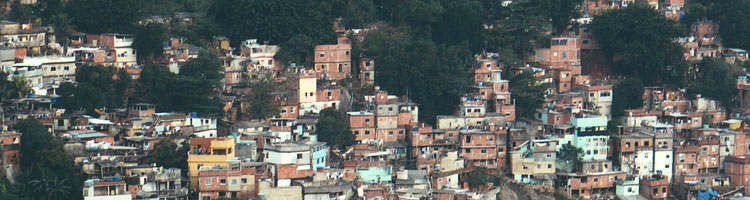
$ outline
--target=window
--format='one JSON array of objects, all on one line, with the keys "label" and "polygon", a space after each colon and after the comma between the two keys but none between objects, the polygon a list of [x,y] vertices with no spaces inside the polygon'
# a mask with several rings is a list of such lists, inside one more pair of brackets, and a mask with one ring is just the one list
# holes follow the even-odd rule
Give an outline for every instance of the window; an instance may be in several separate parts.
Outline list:
[{"label": "window", "polygon": [[297,159],[302,159],[302,153],[298,153],[297,155]]},{"label": "window", "polygon": [[551,164],[548,164],[547,167],[549,169],[551,169]]},{"label": "window", "polygon": [[662,190],[663,194],[664,193],[668,192],[666,191],[666,187],[663,187]]},{"label": "window", "polygon": [[670,165],[666,164],[668,165],[665,165],[665,168],[670,168]]},{"label": "window", "polygon": [[347,51],[344,53],[348,56],[350,53],[351,52]]},{"label": "window", "polygon": [[226,185],[226,179],[220,179],[220,184],[222,185]]},{"label": "window", "polygon": [[611,95],[610,92],[606,91],[608,92],[602,92],[600,93],[600,97],[609,97]]},{"label": "window", "polygon": [[237,180],[232,180],[231,183],[233,185],[237,185],[238,184]]},{"label": "window", "polygon": [[598,182],[598,178],[594,178],[593,181],[595,183],[597,183]]},{"label": "window", "polygon": [[394,135],[394,132],[393,131],[389,131],[388,135],[389,134],[390,135]]},{"label": "window", "polygon": [[247,184],[247,179],[246,178],[242,178],[241,181],[242,184]]},{"label": "window", "polygon": [[481,152],[481,154],[486,154],[487,153],[486,149],[482,149]]},{"label": "window", "polygon": [[359,131],[354,131],[354,135],[359,135]]},{"label": "window", "polygon": [[211,179],[207,179],[205,182],[205,185],[208,186],[212,185],[212,183]]},{"label": "window", "polygon": [[653,194],[657,194],[658,192],[658,188],[654,188],[653,190]]},{"label": "window", "polygon": [[211,197],[209,196],[203,196],[202,199],[205,200],[211,200]]},{"label": "window", "polygon": [[366,135],[370,135],[370,131],[367,131],[366,129],[365,134]]},{"label": "window", "polygon": [[50,71],[56,71],[56,67],[52,67],[51,66]]},{"label": "window", "polygon": [[[404,134],[404,131],[398,131],[400,132],[397,134],[402,135]],[[451,135],[451,137],[452,137],[452,136]]]},{"label": "window", "polygon": [[470,149],[465,149],[465,153],[468,154],[470,153]]},{"label": "window", "polygon": [[325,56],[325,54],[324,53],[320,53],[319,57],[320,55],[320,58],[324,58]]},{"label": "window", "polygon": [[471,136],[466,136],[466,141],[464,142],[468,143],[471,143]]}]

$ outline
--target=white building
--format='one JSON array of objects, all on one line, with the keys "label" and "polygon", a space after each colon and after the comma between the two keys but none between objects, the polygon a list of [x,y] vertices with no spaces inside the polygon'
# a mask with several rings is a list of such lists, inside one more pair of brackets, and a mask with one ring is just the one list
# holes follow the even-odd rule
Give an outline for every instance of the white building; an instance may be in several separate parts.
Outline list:
[{"label": "white building", "polygon": [[661,174],[667,177],[666,178],[666,179],[671,181],[671,179],[673,172],[673,159],[674,161],[673,154],[673,150],[671,149],[655,149],[654,152],[654,174]]},{"label": "white building", "polygon": [[89,179],[84,182],[83,194],[84,200],[132,200],[132,196],[127,190],[127,184],[123,181],[115,180],[111,180]]}]

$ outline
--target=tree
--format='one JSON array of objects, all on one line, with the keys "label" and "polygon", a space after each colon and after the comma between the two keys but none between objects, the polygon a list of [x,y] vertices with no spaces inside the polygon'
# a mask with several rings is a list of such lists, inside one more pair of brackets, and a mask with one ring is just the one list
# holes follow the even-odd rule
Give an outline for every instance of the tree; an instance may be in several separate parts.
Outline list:
[{"label": "tree", "polygon": [[581,164],[583,156],[583,150],[571,144],[563,144],[562,148],[558,151],[556,156],[560,164],[564,167],[568,167],[571,171],[568,172],[577,172]]},{"label": "tree", "polygon": [[278,114],[278,110],[271,106],[271,102],[272,97],[271,92],[275,91],[275,88],[271,78],[269,77],[264,77],[257,81],[251,82],[248,85],[251,92],[249,99],[250,99],[250,107],[248,112],[251,118],[256,119],[265,119],[273,116]]},{"label": "tree", "polygon": [[449,1],[444,12],[439,16],[439,20],[433,29],[433,40],[439,43],[443,43],[449,45],[458,45],[464,43],[466,43],[473,53],[477,53],[481,51],[484,28],[480,13],[479,13],[481,5],[475,1]]},{"label": "tree", "polygon": [[376,9],[374,4],[372,0],[351,0],[346,4],[346,8],[345,13],[343,17],[343,21],[344,25],[348,28],[362,28],[366,25],[370,23],[375,21]]},{"label": "tree", "polygon": [[274,58],[280,61],[284,65],[288,65],[292,63],[310,68],[314,67],[312,65],[313,58],[311,57],[314,53],[315,44],[311,37],[301,34],[294,37],[280,45],[279,51],[275,54]]},{"label": "tree", "polygon": [[536,111],[542,107],[544,103],[546,89],[549,88],[549,84],[539,84],[532,71],[523,71],[521,73],[511,77],[509,81],[509,90],[510,92],[516,107],[516,115],[520,117],[533,118]]},{"label": "tree", "polygon": [[222,62],[216,54],[207,51],[203,51],[199,53],[198,57],[187,62],[180,66],[180,70],[179,74],[180,76],[192,79],[205,81],[212,87],[218,87],[222,78],[224,78],[222,72]]},{"label": "tree", "polygon": [[125,92],[129,87],[132,81],[129,74],[122,69],[116,74],[112,68],[106,67],[99,65],[82,65],[78,70],[76,77],[77,84],[69,83],[63,83],[56,92],[61,96],[59,101],[56,105],[57,107],[64,108],[70,111],[83,110],[90,114],[95,114],[96,109],[117,108],[124,106]]},{"label": "tree", "polygon": [[24,77],[20,76],[14,76],[11,81],[7,90],[6,89],[6,94],[5,96],[12,99],[23,98],[27,95],[33,91],[28,82]]},{"label": "tree", "polygon": [[[72,24],[74,20],[66,14],[58,14],[53,16],[47,21],[44,22],[47,23],[53,28],[56,41],[60,44],[67,49],[69,40],[69,33],[76,27]],[[64,53],[66,52],[61,52]]]},{"label": "tree", "polygon": [[623,115],[625,109],[634,109],[642,107],[643,105],[644,85],[639,79],[635,78],[630,78],[617,83],[613,88],[613,97],[611,109],[611,113],[613,117],[618,117]]},{"label": "tree", "polygon": [[494,1],[483,1],[483,15],[486,17],[485,22],[489,26],[484,32],[484,49],[489,51],[498,52],[506,49],[510,49],[522,58],[528,55],[532,55],[537,45],[549,40],[547,33],[552,26],[549,19],[543,9],[539,8],[540,4],[535,3],[531,1],[521,1],[515,2],[506,7]]},{"label": "tree", "polygon": [[406,28],[410,34],[421,38],[430,38],[430,34],[432,33],[432,26],[440,20],[440,14],[444,12],[444,9],[438,0],[405,0],[400,4],[398,4],[396,15],[396,23],[401,26]]},{"label": "tree", "polygon": [[155,144],[153,149],[149,151],[149,156],[148,163],[154,163],[158,166],[166,168],[180,168],[185,174],[188,170],[187,155],[188,157],[189,147],[185,143],[181,147],[173,141],[169,139],[164,139]]},{"label": "tree", "polygon": [[22,4],[21,1],[15,1],[11,7],[11,10],[9,14],[10,19],[13,20],[23,23],[29,23],[38,18],[38,12],[32,5]]},{"label": "tree", "polygon": [[683,85],[688,67],[683,58],[683,49],[672,40],[683,35],[683,31],[675,21],[667,19],[653,8],[639,5],[632,5],[621,9],[611,10],[594,18],[590,26],[591,30],[599,42],[600,46],[616,63],[613,71],[621,75],[638,78],[650,85],[672,84],[679,86]]},{"label": "tree", "polygon": [[80,171],[74,164],[73,158],[66,153],[61,142],[50,133],[45,126],[38,121],[34,120],[25,120],[19,122],[12,126],[12,129],[21,133],[20,157],[20,162],[23,175],[18,184],[25,188],[22,195],[32,199],[82,199]]},{"label": "tree", "polygon": [[159,111],[178,112],[197,112],[211,116],[219,116],[223,115],[223,104],[217,96],[219,84],[222,77],[220,72],[221,68],[221,61],[213,54],[206,52],[201,52],[197,58],[183,64],[180,69],[180,74],[175,74],[169,71],[166,67],[157,65],[146,65],[143,70],[136,86],[137,93],[142,97],[141,101],[156,104]]},{"label": "tree", "polygon": [[381,30],[368,34],[363,44],[363,52],[374,59],[378,66],[375,70],[377,75],[375,83],[391,94],[400,96],[405,95],[420,105],[419,118],[429,123],[434,122],[436,116],[440,114],[453,114],[470,83],[470,78],[467,71],[474,62],[472,55],[465,46],[454,46],[440,45],[428,40],[413,40],[403,37],[399,37],[400,33],[389,33],[385,30]]},{"label": "tree", "polygon": [[470,188],[478,188],[484,186],[488,183],[490,182],[490,178],[488,174],[482,170],[478,169],[477,169],[468,173],[468,181]]},{"label": "tree", "polygon": [[135,24],[141,17],[144,13],[142,9],[146,0],[73,0],[66,4],[67,14],[73,18],[73,24],[82,32],[98,34],[97,33],[117,32],[120,33],[133,33],[133,28]]},{"label": "tree", "polygon": [[318,140],[325,142],[330,146],[338,148],[345,148],[350,145],[354,143],[354,136],[351,131],[349,121],[347,117],[342,113],[338,111],[333,108],[327,108],[320,111],[320,116],[316,132],[318,136]]},{"label": "tree", "polygon": [[693,96],[700,94],[704,97],[719,101],[725,106],[730,106],[733,96],[737,94],[737,90],[735,86],[737,77],[744,74],[741,69],[723,61],[724,60],[709,58],[705,58],[697,65],[698,71],[695,76],[695,80],[691,81],[688,87],[688,93]]},{"label": "tree", "polygon": [[150,24],[136,26],[135,30],[135,39],[133,43],[133,47],[138,53],[138,60],[148,62],[159,57],[163,54],[164,47],[163,43],[169,40],[166,35],[167,31],[166,27],[164,25],[155,23],[148,23]]},{"label": "tree", "polygon": [[34,5],[35,9],[39,11],[39,15],[42,20],[43,23],[49,23],[46,21],[50,21],[58,15],[64,15],[64,4],[62,0],[41,0],[37,1],[36,5]]},{"label": "tree", "polygon": [[545,14],[551,21],[552,26],[557,34],[562,34],[572,23],[572,19],[580,17],[579,7],[583,0],[531,0],[532,4],[539,5]]},{"label": "tree", "polygon": [[719,23],[719,36],[720,34],[722,44],[726,47],[750,49],[750,36],[746,33],[750,32],[750,13],[744,11],[750,10],[750,1],[744,0],[725,0],[721,1],[699,0],[689,2],[691,3],[687,5],[687,12],[685,18],[685,24],[689,26],[694,22],[704,19],[708,19]]},{"label": "tree", "polygon": [[[289,0],[273,1],[251,0],[217,0],[212,3],[208,12],[208,16],[213,18],[219,27],[220,33],[228,37],[234,46],[251,36],[262,41],[266,41],[272,44],[279,44],[289,40],[293,37],[300,34],[304,34],[310,37],[316,43],[335,42],[335,33],[333,30],[333,19],[327,11],[330,11],[328,1],[320,0]],[[249,16],[263,16],[261,17],[247,17]]]}]

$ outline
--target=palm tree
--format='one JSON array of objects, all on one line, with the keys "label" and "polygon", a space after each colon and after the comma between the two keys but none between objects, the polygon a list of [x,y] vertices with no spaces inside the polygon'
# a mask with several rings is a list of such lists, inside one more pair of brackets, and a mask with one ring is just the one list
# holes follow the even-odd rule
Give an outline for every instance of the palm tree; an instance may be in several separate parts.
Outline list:
[{"label": "palm tree", "polygon": [[52,17],[49,23],[54,30],[55,39],[63,48],[63,54],[67,53],[67,49],[69,41],[69,34],[75,27],[73,24],[73,19],[65,14],[57,14]]},{"label": "palm tree", "polygon": [[69,195],[72,188],[68,182],[68,178],[59,179],[57,175],[52,175],[53,177],[48,176],[46,172],[42,170],[42,174],[40,178],[33,180],[29,182],[32,191],[37,194],[44,194],[43,199],[51,200],[52,199],[63,199]]},{"label": "palm tree", "polygon": [[14,76],[11,82],[7,91],[6,92],[6,97],[9,98],[22,98],[26,96],[28,94],[32,92],[32,90],[28,82],[24,77],[20,76]]}]

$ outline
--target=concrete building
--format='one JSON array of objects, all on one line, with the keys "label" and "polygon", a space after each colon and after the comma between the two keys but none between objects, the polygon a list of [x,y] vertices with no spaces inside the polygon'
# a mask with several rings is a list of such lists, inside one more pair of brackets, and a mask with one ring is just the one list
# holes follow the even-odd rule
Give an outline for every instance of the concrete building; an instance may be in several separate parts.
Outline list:
[{"label": "concrete building", "polygon": [[329,45],[316,45],[314,50],[315,52],[314,62],[315,68],[314,68],[318,78],[326,80],[340,80],[349,77],[351,72],[351,44],[347,41],[339,41],[339,44]]},{"label": "concrete building", "polygon": [[554,185],[556,166],[556,153],[557,141],[553,140],[531,140],[515,148],[511,153],[511,172],[515,180],[522,183],[528,183],[549,186],[551,189]]},{"label": "concrete building", "polygon": [[227,166],[227,162],[235,157],[235,140],[232,138],[194,138],[190,140],[190,152],[188,156],[188,166],[191,189],[197,189],[198,183],[199,172],[202,168],[207,167],[209,168],[218,166],[223,167]]},{"label": "concrete building", "polygon": [[220,166],[209,168],[202,168],[199,172],[198,190],[200,199],[211,199],[232,198],[247,199],[255,196],[258,177],[262,175],[265,171],[262,163],[252,162],[245,162],[237,160],[231,160],[224,166]]},{"label": "concrete building", "polygon": [[112,179],[103,180],[99,179],[89,179],[84,182],[83,193],[83,200],[131,200],[132,198],[131,194],[128,192],[126,184],[124,181],[119,180],[119,178]]}]

